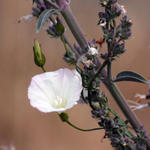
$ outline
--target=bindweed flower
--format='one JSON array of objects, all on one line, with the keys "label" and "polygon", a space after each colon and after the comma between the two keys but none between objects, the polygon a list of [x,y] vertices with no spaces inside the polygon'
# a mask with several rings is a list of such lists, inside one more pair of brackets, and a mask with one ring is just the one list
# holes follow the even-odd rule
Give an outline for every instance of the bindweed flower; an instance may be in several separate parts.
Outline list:
[{"label": "bindweed flower", "polygon": [[37,75],[33,77],[29,86],[28,91],[28,97],[32,106],[38,109],[38,110],[46,113],[51,112],[62,112],[74,106],[80,98],[80,96],[82,89],[82,82],[80,74],[76,71],[75,70],[71,70],[64,68],[66,69],[60,69],[53,72],[48,72]]}]

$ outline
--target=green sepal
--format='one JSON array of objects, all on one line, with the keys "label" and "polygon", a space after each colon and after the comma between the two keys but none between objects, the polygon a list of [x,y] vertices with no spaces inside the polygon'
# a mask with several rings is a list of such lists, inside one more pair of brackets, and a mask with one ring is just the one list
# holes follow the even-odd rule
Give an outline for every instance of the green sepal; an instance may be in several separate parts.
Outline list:
[{"label": "green sepal", "polygon": [[64,113],[59,114],[60,119],[64,122],[67,122],[69,118],[68,114],[66,112],[62,112]]}]

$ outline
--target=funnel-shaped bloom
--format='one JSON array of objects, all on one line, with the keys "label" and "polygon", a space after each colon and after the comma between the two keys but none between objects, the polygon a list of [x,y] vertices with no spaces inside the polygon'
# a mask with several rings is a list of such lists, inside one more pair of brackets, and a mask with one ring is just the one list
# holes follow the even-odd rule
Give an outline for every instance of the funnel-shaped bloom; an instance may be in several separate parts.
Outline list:
[{"label": "funnel-shaped bloom", "polygon": [[59,70],[52,72],[48,72],[37,75],[33,77],[29,86],[28,91],[28,96],[31,105],[41,111],[46,113],[49,112],[62,112],[74,106],[80,98],[80,96],[82,89],[82,82],[80,74],[77,71],[73,70],[74,71],[67,69],[59,69]]}]

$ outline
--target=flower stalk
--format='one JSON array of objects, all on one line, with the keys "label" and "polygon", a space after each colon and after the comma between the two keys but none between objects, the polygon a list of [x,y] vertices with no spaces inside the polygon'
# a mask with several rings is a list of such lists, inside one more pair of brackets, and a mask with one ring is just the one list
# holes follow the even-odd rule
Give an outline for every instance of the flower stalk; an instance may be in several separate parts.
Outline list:
[{"label": "flower stalk", "polygon": [[41,68],[43,72],[47,72],[46,71],[44,67],[43,65]]},{"label": "flower stalk", "polygon": [[[113,82],[108,80],[108,78],[106,70],[103,70],[102,72],[103,78],[104,76],[103,82],[104,84],[107,88],[116,102],[119,106],[120,108],[123,112],[126,117],[129,121],[135,131],[136,131],[142,127],[142,125],[140,121],[138,119],[135,114],[130,108],[126,101],[126,100],[118,88]],[[67,6],[61,10],[61,12],[64,18],[76,40],[82,49],[88,49],[88,43],[82,31],[82,30],[76,20],[72,13],[72,12],[69,5]],[[147,148],[150,149],[150,139],[147,133],[146,136]],[[100,61],[99,60],[99,64],[100,68],[102,66]],[[60,0],[56,0],[58,1]]]},{"label": "flower stalk", "polygon": [[[69,5],[64,8],[66,9],[61,10],[61,12],[67,24],[70,29],[76,40],[80,46],[81,48],[86,49],[88,48],[88,43],[86,39],[82,30],[77,22],[75,17],[73,15]],[[60,0],[56,0],[58,1]]]},{"label": "flower stalk", "polygon": [[104,128],[98,128],[86,129],[82,129],[76,126],[69,121],[66,121],[67,124],[80,131],[87,132],[91,131],[100,130]]},{"label": "flower stalk", "polygon": [[58,114],[60,118],[63,122],[65,122],[69,125],[75,129],[79,130],[80,131],[87,132],[91,131],[100,130],[104,128],[98,128],[86,129],[82,129],[78,127],[69,121],[69,117],[67,113],[63,112],[63,113]]}]

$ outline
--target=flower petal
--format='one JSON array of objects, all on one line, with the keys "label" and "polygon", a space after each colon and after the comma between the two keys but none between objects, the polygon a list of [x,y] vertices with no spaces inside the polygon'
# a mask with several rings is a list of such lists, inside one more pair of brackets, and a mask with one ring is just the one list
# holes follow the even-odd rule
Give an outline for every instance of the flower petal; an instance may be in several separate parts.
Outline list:
[{"label": "flower petal", "polygon": [[73,71],[65,68],[66,69],[60,69],[56,71],[52,72],[48,72],[37,75],[33,77],[30,85],[28,89],[28,96],[30,100],[31,105],[39,110],[43,112],[52,112],[54,111],[61,112],[74,106],[80,98],[80,94],[82,90],[82,81],[80,75],[77,71]]}]

